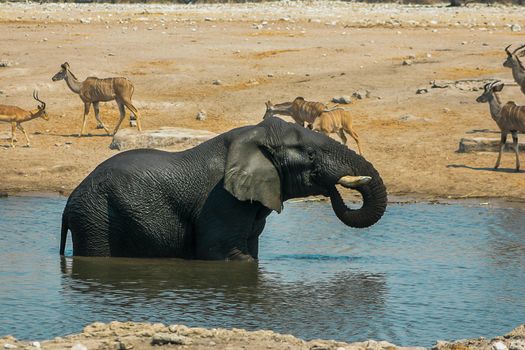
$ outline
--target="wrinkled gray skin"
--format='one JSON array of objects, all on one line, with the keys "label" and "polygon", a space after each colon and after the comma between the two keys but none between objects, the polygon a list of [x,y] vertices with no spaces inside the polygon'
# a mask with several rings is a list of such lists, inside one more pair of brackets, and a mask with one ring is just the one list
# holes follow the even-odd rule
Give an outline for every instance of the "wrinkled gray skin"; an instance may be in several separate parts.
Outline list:
[{"label": "wrinkled gray skin", "polygon": [[[347,225],[355,227],[367,227],[378,221],[385,211],[387,199],[385,187],[377,171],[364,158],[328,137],[271,116],[257,125],[231,130],[189,150],[175,153],[143,149],[120,153],[99,165],[70,195],[63,214],[60,252],[63,256],[68,229],[72,231],[73,254],[83,256],[172,257],[214,260],[252,260],[258,258],[258,239],[272,210],[281,211],[283,202],[289,199],[314,195],[330,196],[336,216]],[[335,187],[337,180],[346,175],[371,176],[371,181],[356,188],[363,195],[363,207],[352,211],[346,207]]]}]

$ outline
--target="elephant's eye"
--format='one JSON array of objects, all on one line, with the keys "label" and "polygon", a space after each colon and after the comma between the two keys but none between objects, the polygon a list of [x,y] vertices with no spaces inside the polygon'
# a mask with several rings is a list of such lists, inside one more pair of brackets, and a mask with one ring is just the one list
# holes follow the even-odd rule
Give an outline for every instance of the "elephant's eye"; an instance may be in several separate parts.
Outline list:
[{"label": "elephant's eye", "polygon": [[314,149],[310,147],[308,147],[306,148],[306,152],[307,154],[309,159],[312,160],[316,157],[315,156],[316,153]]}]

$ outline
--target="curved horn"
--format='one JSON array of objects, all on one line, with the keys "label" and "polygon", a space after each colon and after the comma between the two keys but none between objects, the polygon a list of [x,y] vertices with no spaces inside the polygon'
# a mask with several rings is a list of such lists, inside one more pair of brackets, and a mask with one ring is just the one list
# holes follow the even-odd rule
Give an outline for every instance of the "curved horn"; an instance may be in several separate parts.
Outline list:
[{"label": "curved horn", "polygon": [[489,91],[492,88],[493,84],[497,81],[492,81],[484,85],[484,89],[485,91]]},{"label": "curved horn", "polygon": [[505,49],[505,53],[506,52],[508,56],[511,56],[511,51],[510,53],[509,48],[513,45],[512,44],[508,45]]},{"label": "curved horn", "polygon": [[518,51],[523,48],[525,48],[525,44],[523,45],[522,45],[515,49],[512,53],[513,54],[514,54]]},{"label": "curved horn", "polygon": [[38,91],[36,90],[34,90],[33,93],[33,98],[42,104],[42,109],[45,109],[46,103],[43,101],[39,99],[38,95]]},{"label": "curved horn", "polygon": [[491,82],[486,85],[485,84],[485,88],[487,91],[493,88],[495,84],[500,83],[502,82],[499,80],[495,80]]}]

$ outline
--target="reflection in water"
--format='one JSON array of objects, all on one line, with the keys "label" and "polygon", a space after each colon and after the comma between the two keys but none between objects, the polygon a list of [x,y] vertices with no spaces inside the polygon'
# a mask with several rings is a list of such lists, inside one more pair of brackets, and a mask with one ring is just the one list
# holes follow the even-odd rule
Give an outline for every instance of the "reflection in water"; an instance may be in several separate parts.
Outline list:
[{"label": "reflection in water", "polygon": [[89,315],[84,314],[87,323],[95,314],[99,320],[108,321],[115,319],[115,315],[124,320],[147,321],[161,321],[167,323],[182,323],[193,326],[224,327],[242,327],[250,329],[271,329],[302,334],[306,336],[311,332],[312,322],[317,324],[319,336],[331,332],[335,336],[352,327],[358,331],[372,327],[370,323],[373,318],[363,318],[362,314],[380,315],[384,301],[385,282],[383,276],[346,272],[337,274],[327,281],[305,281],[288,283],[267,273],[257,264],[233,262],[211,262],[178,260],[85,258],[62,258],[62,290],[68,304],[75,305],[80,303],[88,296],[97,302],[90,305]]},{"label": "reflection in water", "polygon": [[79,331],[88,323],[96,321],[128,320],[186,324],[190,326],[264,328],[308,338],[332,338],[347,341],[383,339],[402,345],[431,346],[436,339],[454,339],[501,334],[523,322],[525,313],[525,229],[525,209],[451,205],[391,205],[380,223],[364,231],[349,229],[336,219],[328,203],[286,203],[282,214],[270,216],[260,242],[260,261],[255,264],[174,260],[98,258],[59,258],[58,252],[61,215],[65,198],[8,197],[0,199],[0,335],[12,334],[19,338],[46,338]]},{"label": "reflection in water", "polygon": [[[525,241],[525,218],[524,211],[517,208],[510,208],[506,210],[494,210],[489,218],[490,242],[493,248],[488,251],[488,257],[493,260],[496,264],[515,264],[517,259],[525,269],[525,267]],[[518,230],[514,229],[517,227],[522,228]]]}]

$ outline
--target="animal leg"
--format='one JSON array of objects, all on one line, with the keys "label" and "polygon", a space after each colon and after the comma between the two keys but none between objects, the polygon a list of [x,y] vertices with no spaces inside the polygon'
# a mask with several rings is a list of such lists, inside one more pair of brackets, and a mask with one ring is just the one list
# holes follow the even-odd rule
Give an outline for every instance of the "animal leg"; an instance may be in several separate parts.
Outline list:
[{"label": "animal leg", "polygon": [[[141,120],[137,109],[133,106],[131,102],[127,101],[123,101],[125,105],[132,113],[135,117],[137,123],[137,127],[139,131],[142,131],[141,124]],[[131,118],[130,119],[131,121]]]},{"label": "animal leg", "polygon": [[358,133],[354,130],[353,129],[349,129],[347,130],[346,130],[355,141],[357,145],[358,149],[359,155],[362,155],[362,152],[360,144],[359,137]]},{"label": "animal leg", "polygon": [[343,130],[344,129],[340,129],[338,133],[338,134],[340,137],[343,144],[346,145],[347,143],[347,138]]},{"label": "animal leg", "polygon": [[515,151],[516,159],[516,171],[519,172],[520,167],[519,152],[518,135],[517,131],[513,131],[512,133],[513,143]]},{"label": "animal leg", "polygon": [[87,122],[87,116],[88,116],[91,103],[85,103],[84,106],[84,111],[82,127],[80,132],[79,137],[81,137],[84,133]]},{"label": "animal leg", "polygon": [[502,153],[506,143],[507,135],[509,133],[505,132],[502,132],[501,136],[500,145],[499,155],[498,156],[497,161],[494,167],[496,169],[499,167]]},{"label": "animal leg", "polygon": [[26,141],[26,147],[30,147],[30,144],[28,136],[25,130],[20,123],[17,123],[16,125],[19,130],[22,131],[25,137]]},{"label": "animal leg", "polygon": [[16,123],[12,122],[14,123],[11,123],[11,142],[10,144],[13,149],[16,146],[14,145],[15,137]]},{"label": "animal leg", "polygon": [[109,129],[105,126],[100,117],[99,112],[99,102],[93,102],[93,106],[95,114],[95,117],[97,121],[97,129],[104,129],[108,135],[110,134]]},{"label": "animal leg", "polygon": [[120,101],[117,101],[118,107],[119,107],[120,117],[118,122],[113,132],[113,135],[115,135],[120,127],[120,126],[122,122],[125,117],[125,108],[124,104]]}]

